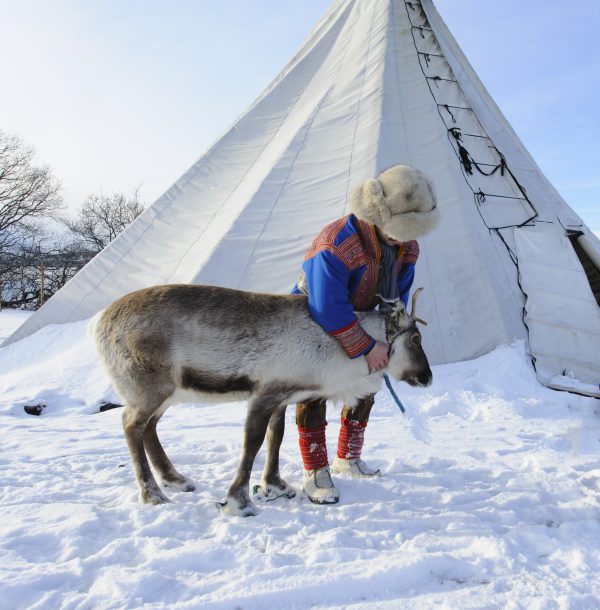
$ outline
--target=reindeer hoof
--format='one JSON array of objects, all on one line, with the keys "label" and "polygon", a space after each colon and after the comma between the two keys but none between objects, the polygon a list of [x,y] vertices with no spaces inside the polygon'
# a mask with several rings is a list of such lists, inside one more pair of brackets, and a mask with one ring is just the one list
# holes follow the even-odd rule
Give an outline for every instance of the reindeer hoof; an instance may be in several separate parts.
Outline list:
[{"label": "reindeer hoof", "polygon": [[270,502],[282,498],[290,499],[296,497],[296,492],[293,487],[292,487],[287,484],[281,487],[273,485],[265,485],[263,484],[254,486],[253,490],[253,497],[257,500],[263,502]]},{"label": "reindeer hoof", "polygon": [[171,500],[166,496],[158,489],[150,491],[145,489],[140,495],[140,499],[144,504],[157,505],[171,503]]},{"label": "reindeer hoof", "polygon": [[243,517],[256,516],[258,512],[257,508],[248,500],[243,506],[239,505],[238,501],[234,498],[229,497],[229,498],[222,502],[217,502],[216,506],[221,512],[230,516],[238,516]]},{"label": "reindeer hoof", "polygon": [[250,503],[250,504],[245,507],[245,508],[239,510],[241,511],[238,516],[246,517],[253,516],[257,516],[258,514],[258,510],[254,505]]},{"label": "reindeer hoof", "polygon": [[168,480],[164,479],[161,481],[163,486],[167,488],[172,489],[176,491],[189,492],[195,491],[196,487],[193,481],[183,476],[182,476]]}]

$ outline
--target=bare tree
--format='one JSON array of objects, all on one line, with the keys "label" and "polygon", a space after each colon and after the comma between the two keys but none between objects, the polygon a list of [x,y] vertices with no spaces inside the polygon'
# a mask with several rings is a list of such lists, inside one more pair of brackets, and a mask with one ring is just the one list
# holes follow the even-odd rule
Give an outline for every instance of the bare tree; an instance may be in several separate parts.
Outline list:
[{"label": "bare tree", "polygon": [[2,298],[1,306],[14,307],[33,310],[39,307],[52,296],[88,262],[96,254],[84,248],[81,241],[57,241],[56,237],[41,231],[27,235],[22,234],[22,242],[5,257],[4,266],[5,272],[0,278],[0,294]]},{"label": "bare tree", "polygon": [[25,145],[19,137],[0,131],[0,310],[4,306],[35,309],[51,296],[94,256],[107,245],[133,220],[143,211],[143,204],[139,201],[137,188],[130,198],[119,192],[109,196],[93,195],[87,198],[75,220],[62,220],[71,234],[71,239],[54,235],[40,220],[50,218],[59,219],[58,213],[62,206],[59,184],[48,167],[34,164],[34,150]]},{"label": "bare tree", "polygon": [[45,238],[39,224],[41,219],[55,218],[62,207],[59,182],[54,178],[49,167],[36,165],[34,161],[35,154],[32,148],[26,146],[19,137],[0,131],[0,309],[2,304],[3,291],[10,289],[14,284],[15,278],[23,274],[19,269],[24,265],[28,267],[31,256],[40,251],[40,244]]},{"label": "bare tree", "polygon": [[77,238],[83,241],[86,247],[96,253],[101,251],[143,211],[144,207],[139,200],[137,188],[130,198],[122,193],[116,193],[107,196],[101,195],[90,195],[84,203],[76,219],[64,221],[70,232]]},{"label": "bare tree", "polygon": [[23,224],[42,217],[54,217],[63,204],[60,196],[60,185],[54,177],[49,167],[45,166],[38,166],[34,164],[34,150],[28,147],[16,136],[0,131],[0,240],[3,235],[9,240],[7,231],[16,229]]},{"label": "bare tree", "polygon": [[136,190],[131,198],[119,193],[109,196],[89,196],[75,221],[62,220],[69,230],[69,235],[57,236],[38,223],[21,223],[18,227],[5,230],[7,248],[0,248],[0,306],[37,309],[54,294],[135,218],[143,209]]}]

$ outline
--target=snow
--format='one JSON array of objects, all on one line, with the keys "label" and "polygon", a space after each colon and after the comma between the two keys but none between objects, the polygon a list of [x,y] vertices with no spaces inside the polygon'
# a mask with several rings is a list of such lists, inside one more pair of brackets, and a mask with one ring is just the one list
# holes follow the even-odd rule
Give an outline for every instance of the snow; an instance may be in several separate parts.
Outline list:
[{"label": "snow", "polygon": [[24,311],[15,309],[2,309],[0,312],[0,344],[30,316],[33,312]]},{"label": "snow", "polygon": [[[0,607],[14,609],[146,608],[151,609],[352,609],[495,608],[576,609],[600,608],[600,435],[599,402],[594,399],[550,390],[538,384],[523,343],[502,347],[476,360],[434,367],[434,384],[426,390],[394,385],[408,411],[403,417],[384,388],[379,394],[367,431],[363,456],[370,466],[380,468],[383,476],[367,481],[335,476],[341,499],[337,506],[313,506],[300,492],[302,476],[293,408],[288,409],[286,434],[281,450],[282,476],[299,491],[296,497],[262,504],[255,518],[224,517],[214,505],[223,498],[233,476],[241,451],[244,405],[178,405],[167,412],[158,431],[176,466],[197,483],[195,493],[170,492],[173,504],[146,507],[138,502],[132,469],[121,429],[119,409],[98,413],[99,402],[116,400],[99,365],[84,321],[69,325],[48,327],[28,338],[0,350]],[[339,425],[339,407],[329,406],[328,449],[333,458]],[[43,402],[47,406],[40,418],[24,414],[23,405]],[[259,452],[251,484],[258,482],[265,455]],[[0,327],[6,329],[6,312],[1,312]]]}]

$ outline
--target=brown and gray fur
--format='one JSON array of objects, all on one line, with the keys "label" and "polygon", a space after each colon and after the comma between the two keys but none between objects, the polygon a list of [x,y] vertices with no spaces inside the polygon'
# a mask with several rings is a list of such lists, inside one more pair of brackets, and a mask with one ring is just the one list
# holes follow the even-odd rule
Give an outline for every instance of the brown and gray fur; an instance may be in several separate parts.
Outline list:
[{"label": "brown and gray fur", "polygon": [[[150,470],[149,459],[164,486],[186,491],[194,490],[193,483],[177,471],[163,450],[156,432],[157,422],[170,405],[185,402],[229,402],[249,398],[242,458],[235,478],[229,489],[224,507],[229,513],[247,516],[256,513],[249,495],[249,479],[254,459],[266,435],[269,448],[261,485],[266,492],[293,496],[293,489],[279,476],[279,448],[283,437],[285,408],[288,404],[318,398],[337,400],[351,406],[360,398],[376,392],[380,388],[383,371],[370,374],[365,358],[349,359],[337,341],[328,335],[310,316],[306,296],[255,293],[210,286],[186,285],[169,285],[143,289],[124,296],[95,317],[92,328],[103,363],[115,388],[124,400],[123,425],[143,502],[155,504],[168,502]],[[432,373],[420,344],[419,331],[401,303],[385,318],[375,312],[361,314],[361,325],[372,337],[385,341],[392,338],[388,373],[413,385],[429,385]]]}]

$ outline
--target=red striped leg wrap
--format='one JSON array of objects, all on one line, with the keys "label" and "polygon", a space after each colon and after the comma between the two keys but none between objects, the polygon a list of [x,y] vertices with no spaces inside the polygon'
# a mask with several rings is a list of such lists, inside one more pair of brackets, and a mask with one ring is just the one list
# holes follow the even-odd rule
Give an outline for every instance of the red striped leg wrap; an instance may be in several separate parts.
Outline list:
[{"label": "red striped leg wrap", "polygon": [[299,444],[305,470],[316,470],[328,466],[328,460],[326,444],[326,430],[327,422],[316,428],[303,428],[298,425],[299,437]]},{"label": "red striped leg wrap", "polygon": [[356,459],[360,458],[362,449],[364,442],[364,438],[365,430],[367,426],[367,422],[363,422],[348,420],[342,417],[341,420],[341,425],[338,442],[338,447],[337,454],[340,459]]}]

